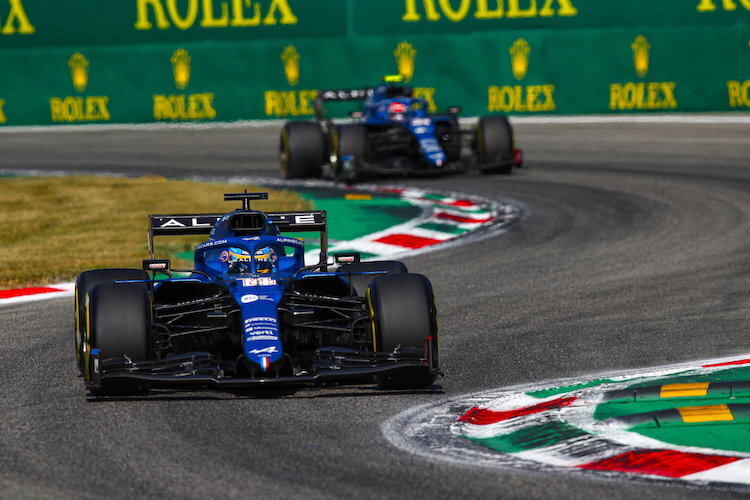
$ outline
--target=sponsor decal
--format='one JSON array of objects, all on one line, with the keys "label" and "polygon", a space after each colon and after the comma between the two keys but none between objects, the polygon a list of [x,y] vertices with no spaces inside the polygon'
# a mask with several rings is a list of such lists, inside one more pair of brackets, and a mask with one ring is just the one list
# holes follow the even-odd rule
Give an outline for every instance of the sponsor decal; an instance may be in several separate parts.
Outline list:
[{"label": "sponsor decal", "polygon": [[253,335],[246,337],[246,341],[261,341],[265,340],[270,341],[276,341],[280,338],[276,335],[253,334]]},{"label": "sponsor decal", "polygon": [[197,28],[222,29],[229,28],[248,28],[278,25],[296,25],[298,20],[291,7],[288,0],[270,0],[265,2],[245,0],[223,0],[219,2],[202,0],[186,0],[180,4],[186,4],[184,15],[176,6],[175,0],[136,0],[136,21],[134,26],[136,30],[149,31],[154,29],[163,30],[173,29],[186,30]]},{"label": "sponsor decal", "polygon": [[207,227],[211,227],[214,225],[210,222],[198,222],[202,218],[194,217],[191,218],[182,218],[182,220],[186,222],[181,222],[174,218],[169,219],[168,221],[158,226],[159,228],[178,227],[189,227],[194,228]]},{"label": "sponsor decal", "polygon": [[8,5],[9,9],[7,12],[0,10],[0,19],[5,16],[5,23],[0,26],[0,35],[12,35],[17,34],[30,35],[35,33],[36,29],[31,23],[23,5],[23,0],[8,0]]},{"label": "sponsor decal", "polygon": [[278,340],[278,321],[272,317],[256,317],[254,318],[249,318],[244,321],[244,328],[247,341],[266,340]]},{"label": "sponsor decal", "polygon": [[458,23],[468,19],[492,20],[497,19],[521,19],[543,17],[566,17],[577,16],[578,12],[574,5],[572,0],[547,0],[543,1],[498,0],[491,2],[487,0],[477,0],[476,4],[470,0],[462,0],[458,2],[451,2],[444,0],[405,0],[405,11],[401,18],[403,22],[436,22],[444,18],[451,22]]},{"label": "sponsor decal", "polygon": [[[697,6],[697,12],[711,12],[716,11],[720,6],[725,11],[736,11],[738,6],[737,0],[700,0]],[[750,3],[746,0],[739,0],[739,4],[746,10],[750,10]]]},{"label": "sponsor decal", "polygon": [[222,240],[214,240],[203,243],[200,244],[196,246],[196,249],[199,250],[207,248],[211,248],[211,247],[223,245],[228,243],[229,242],[225,239],[220,239]]},{"label": "sponsor decal", "polygon": [[297,246],[300,246],[304,244],[299,240],[295,238],[287,237],[280,237],[276,240],[280,243],[289,244]]},{"label": "sponsor decal", "polygon": [[[554,94],[556,88],[554,84],[547,83],[532,85],[496,85],[488,87],[488,112],[547,112],[556,110],[556,106]],[[518,38],[509,49],[511,73],[516,80],[521,81],[526,78],[528,71],[532,49],[526,39]]]},{"label": "sponsor decal", "polygon": [[[676,82],[631,82],[610,84],[609,92],[610,98],[609,108],[613,110],[646,110],[677,109],[679,105],[676,99]],[[640,78],[644,78],[648,75],[651,59],[650,55],[651,45],[646,37],[642,35],[638,35],[630,46],[633,54],[633,63],[636,75]]]},{"label": "sponsor decal", "polygon": [[277,285],[277,280],[273,278],[262,277],[260,278],[238,278],[242,285],[246,287],[259,286],[270,286]]},{"label": "sponsor decal", "polygon": [[[286,117],[291,116],[308,116],[314,114],[313,102],[317,97],[317,91],[313,89],[303,89],[301,90],[268,90],[264,92],[264,108],[266,116]],[[284,74],[288,85],[295,86],[299,83],[301,75],[300,54],[295,46],[287,45],[280,54],[283,65]]]},{"label": "sponsor decal", "polygon": [[284,66],[284,70],[287,81],[289,85],[294,86],[299,82],[300,70],[299,62],[300,56],[296,49],[293,45],[288,45],[281,54],[280,58],[282,59]]},{"label": "sponsor decal", "polygon": [[397,64],[399,74],[402,76],[405,82],[409,82],[414,75],[415,63],[415,59],[417,52],[413,45],[405,41],[401,41],[397,46],[393,53]]},{"label": "sponsor decal", "polygon": [[244,303],[251,303],[259,300],[261,298],[257,295],[251,294],[246,294],[248,295],[243,295],[241,298],[241,302]]},{"label": "sponsor decal", "polygon": [[270,346],[263,348],[255,349],[248,351],[250,354],[254,354],[264,356],[269,356],[272,354],[279,352],[277,346]]},{"label": "sponsor decal", "polygon": [[229,253],[227,250],[223,250],[219,257],[219,261],[223,262],[227,262],[229,259]]},{"label": "sponsor decal", "polygon": [[[404,82],[408,82],[413,78],[415,71],[415,64],[417,51],[412,44],[406,41],[401,41],[397,46],[393,52],[398,70],[398,74],[402,77]],[[438,108],[435,102],[435,87],[413,87],[413,97],[425,99],[428,105],[428,111],[432,112],[436,112]]]},{"label": "sponsor decal", "polygon": [[[215,94],[211,92],[190,94],[157,94],[153,96],[153,115],[155,120],[170,120],[174,121],[195,120],[208,120],[215,119],[217,114],[213,106]],[[191,57],[187,50],[178,47],[173,53],[170,59],[175,85],[179,90],[183,90],[189,85],[191,74]]]},{"label": "sponsor decal", "polygon": [[[745,80],[744,82],[738,81],[728,81],[727,85],[729,104],[729,108],[750,108],[750,80]],[[1,110],[1,103],[0,105],[0,112]]]},{"label": "sponsor decal", "polygon": [[[70,122],[92,121],[96,122],[109,121],[111,117],[108,109],[109,97],[105,96],[68,96],[64,97],[54,97],[50,98],[51,121],[56,123],[63,122]],[[82,53],[75,53],[67,60],[71,79],[74,89],[80,93],[85,91],[89,82],[89,61]]]}]

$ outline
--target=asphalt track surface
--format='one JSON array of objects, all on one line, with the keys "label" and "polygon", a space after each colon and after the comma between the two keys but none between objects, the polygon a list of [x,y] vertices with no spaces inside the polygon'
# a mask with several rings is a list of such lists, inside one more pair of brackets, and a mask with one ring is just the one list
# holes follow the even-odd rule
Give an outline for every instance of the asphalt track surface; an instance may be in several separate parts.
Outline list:
[{"label": "asphalt track surface", "polygon": [[[436,390],[411,393],[382,392],[366,386],[238,393],[161,391],[153,397],[108,401],[87,400],[74,364],[72,298],[22,304],[0,309],[0,375],[2,382],[0,430],[0,497],[71,498],[201,497],[320,498],[675,498],[740,497],[739,491],[604,478],[589,474],[557,474],[479,469],[429,462],[390,446],[380,433],[383,421],[413,406],[476,391],[559,378],[750,353],[750,124],[527,124],[516,125],[518,145],[524,148],[531,168],[505,176],[470,175],[402,181],[407,185],[480,194],[486,197],[515,200],[525,208],[525,219],[502,235],[405,260],[411,271],[428,274],[434,285],[440,317],[442,366],[447,373]],[[192,176],[256,175],[276,178],[276,128],[241,127],[212,130],[193,129],[0,133],[0,169]]]}]

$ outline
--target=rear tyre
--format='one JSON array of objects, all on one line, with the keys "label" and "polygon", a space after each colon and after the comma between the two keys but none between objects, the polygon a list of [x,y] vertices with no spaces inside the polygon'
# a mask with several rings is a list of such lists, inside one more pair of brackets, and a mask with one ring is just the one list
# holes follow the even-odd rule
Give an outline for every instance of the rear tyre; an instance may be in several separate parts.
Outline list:
[{"label": "rear tyre", "polygon": [[[151,303],[147,285],[102,283],[94,287],[88,294],[88,321],[86,334],[92,348],[98,348],[101,352],[101,359],[126,357],[135,362],[146,360],[153,357],[153,348]],[[148,391],[148,384],[139,382],[104,380],[101,388],[91,391],[98,395],[121,394],[141,394]]]},{"label": "rear tyre", "polygon": [[325,137],[318,123],[297,121],[285,123],[280,135],[279,155],[281,172],[286,179],[299,178],[316,178],[321,176],[322,166],[325,162]]},{"label": "rear tyre", "polygon": [[[405,264],[399,261],[373,261],[369,262],[362,262],[340,265],[337,272],[342,273],[354,273],[384,271],[388,274],[399,274],[408,272]],[[359,274],[350,276],[350,283],[356,295],[365,297],[367,288],[374,279],[380,277],[384,276],[384,274]]]},{"label": "rear tyre", "polygon": [[358,167],[365,158],[366,150],[366,141],[367,131],[365,126],[358,124],[337,125],[333,140],[332,148],[335,153],[335,162],[333,166],[334,179],[348,183],[352,183],[357,181],[359,176]]},{"label": "rear tyre", "polygon": [[478,163],[483,173],[508,173],[512,170],[514,145],[512,129],[508,120],[505,116],[493,115],[480,118],[476,128],[474,148]]},{"label": "rear tyre", "polygon": [[[407,351],[418,353],[424,353],[426,337],[432,337],[432,366],[438,368],[438,337],[436,313],[431,285],[427,277],[417,274],[403,273],[375,278],[368,289],[367,296],[372,322],[374,351],[391,352],[398,347],[402,352]],[[377,383],[381,388],[417,388],[431,385],[437,376],[429,373],[429,368],[425,367],[411,367],[374,377]]]},{"label": "rear tyre", "polygon": [[112,283],[116,281],[139,280],[147,280],[149,278],[146,272],[138,269],[99,269],[82,272],[77,278],[75,284],[75,335],[76,359],[81,375],[85,370],[84,361],[85,353],[88,348],[85,342],[86,324],[85,296],[92,290],[94,286],[104,283]]}]

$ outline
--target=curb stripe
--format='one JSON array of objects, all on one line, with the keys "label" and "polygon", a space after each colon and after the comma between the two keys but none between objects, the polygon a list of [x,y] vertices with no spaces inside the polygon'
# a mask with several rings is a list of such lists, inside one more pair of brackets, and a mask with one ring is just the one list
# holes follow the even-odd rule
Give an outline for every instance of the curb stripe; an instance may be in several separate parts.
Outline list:
[{"label": "curb stripe", "polygon": [[481,219],[462,216],[457,215],[446,212],[439,212],[435,214],[435,218],[451,220],[457,222],[466,223],[481,224],[493,221],[495,218],[494,216],[482,218]]},{"label": "curb stripe", "polygon": [[0,290],[0,299],[14,298],[19,297],[40,294],[59,292],[63,292],[67,291],[61,288],[45,287],[31,287],[27,288],[6,290]]},{"label": "curb stripe", "polygon": [[373,240],[376,242],[413,249],[417,249],[432,245],[439,243],[444,240],[438,240],[433,238],[429,238],[406,234],[396,233],[397,234],[392,234]]},{"label": "curb stripe", "polygon": [[457,421],[475,425],[487,425],[522,416],[525,416],[543,412],[552,409],[556,409],[568,406],[578,398],[575,397],[568,397],[564,398],[560,398],[524,408],[506,411],[496,411],[474,407],[463,414]]},{"label": "curb stripe", "polygon": [[624,472],[639,474],[655,475],[673,478],[679,478],[692,474],[740,460],[738,457],[699,454],[695,453],[687,453],[671,450],[636,450],[602,460],[577,467],[582,469]]},{"label": "curb stripe", "polygon": [[719,363],[703,365],[701,366],[702,368],[719,367],[724,366],[741,365],[750,364],[750,359],[742,359],[744,360],[739,360]]}]

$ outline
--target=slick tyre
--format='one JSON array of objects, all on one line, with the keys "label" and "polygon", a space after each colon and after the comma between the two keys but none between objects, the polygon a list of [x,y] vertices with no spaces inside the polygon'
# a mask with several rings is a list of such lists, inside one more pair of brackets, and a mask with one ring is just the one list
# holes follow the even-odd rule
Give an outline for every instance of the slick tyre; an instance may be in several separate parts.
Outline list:
[{"label": "slick tyre", "polygon": [[366,152],[367,129],[362,125],[356,124],[337,125],[333,140],[332,148],[335,152],[336,161],[333,166],[334,174],[334,178],[342,182],[351,183],[356,182],[359,177],[358,167],[365,158]]},{"label": "slick tyre", "polygon": [[[426,337],[432,337],[432,367],[438,368],[438,337],[436,313],[431,284],[424,275],[404,273],[402,274],[391,274],[374,279],[368,288],[367,299],[372,321],[372,329],[374,350],[378,352],[391,352],[395,349],[424,353]],[[430,373],[428,367],[424,367],[408,367],[398,371],[376,376],[375,380],[380,387],[397,389],[426,387],[435,381],[436,375]]]},{"label": "slick tyre", "polygon": [[84,373],[84,361],[85,353],[88,349],[87,340],[85,336],[87,327],[86,322],[86,310],[85,297],[95,286],[104,283],[112,283],[116,281],[135,280],[147,280],[148,276],[146,272],[136,269],[99,269],[82,272],[77,278],[75,284],[75,339],[76,359],[80,373]]},{"label": "slick tyre", "polygon": [[325,136],[317,122],[287,122],[282,129],[280,136],[279,155],[281,172],[285,179],[302,178],[317,178],[321,176],[322,166],[325,162],[326,148]]},{"label": "slick tyre", "polygon": [[[342,264],[336,272],[343,273],[383,272],[389,274],[399,274],[408,272],[405,264],[399,261],[372,261],[370,262],[361,262],[349,264]],[[365,296],[368,287],[372,281],[376,278],[384,276],[384,274],[354,274],[349,277],[350,283],[355,294],[359,296]]]},{"label": "slick tyre", "polygon": [[[90,340],[91,348],[98,348],[101,352],[101,359],[126,357],[135,362],[147,360],[152,357],[153,345],[151,305],[148,287],[144,284],[123,284],[103,283],[94,287],[88,294],[88,325],[87,336]],[[101,388],[92,392],[98,395],[125,394],[140,394],[148,391],[148,385],[144,383],[119,382],[104,380]]]},{"label": "slick tyre", "polygon": [[475,131],[475,153],[482,172],[487,173],[509,173],[513,166],[513,158],[514,144],[512,128],[506,116],[493,115],[480,118]]}]

